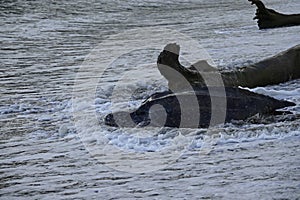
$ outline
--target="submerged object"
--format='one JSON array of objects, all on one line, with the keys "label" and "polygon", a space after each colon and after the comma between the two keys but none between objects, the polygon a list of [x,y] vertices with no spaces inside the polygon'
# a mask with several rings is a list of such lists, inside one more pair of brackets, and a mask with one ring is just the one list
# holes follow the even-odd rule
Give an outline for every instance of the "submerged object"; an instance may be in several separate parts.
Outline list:
[{"label": "submerged object", "polygon": [[271,9],[266,8],[264,4],[259,0],[247,0],[249,1],[257,6],[257,8],[255,16],[253,19],[257,19],[258,21],[257,22],[260,30],[261,29],[274,28],[278,27],[293,26],[300,25],[300,14],[293,14],[287,15],[289,14],[283,14]]},{"label": "submerged object", "polygon": [[[282,100],[278,100],[265,95],[255,93],[236,86],[252,87],[261,86],[283,82],[300,77],[299,65],[300,45],[273,58],[267,59],[247,68],[240,70],[229,72],[219,72],[213,67],[204,61],[199,62],[188,68],[181,65],[179,61],[179,45],[173,44],[168,44],[160,54],[157,61],[157,65],[160,72],[168,81],[169,90],[164,92],[156,93],[152,95],[143,102],[139,108],[131,112],[124,111],[116,112],[107,115],[104,120],[106,125],[118,127],[140,127],[147,126],[164,127],[197,128],[205,128],[222,123],[234,120],[244,120],[255,115],[273,115],[279,113],[277,110],[283,108],[296,105],[294,103]],[[210,78],[219,73],[220,77],[224,81],[224,85],[206,85],[203,76]],[[278,69],[277,63],[280,67],[280,61],[290,65],[283,69]],[[220,120],[215,120],[216,115],[225,116]]]},{"label": "submerged object", "polygon": [[[202,88],[194,92],[184,92],[175,94],[170,91],[167,91],[153,94],[149,98],[145,100],[137,110],[129,113],[124,111],[108,114],[105,118],[105,124],[110,126],[121,127],[134,127],[138,125],[142,127],[144,126],[169,127],[194,128],[208,128],[211,124],[211,119],[212,109],[221,109],[215,112],[223,112],[221,108],[212,106],[211,101],[212,96],[210,94],[207,88]],[[225,87],[227,105],[225,109],[226,113],[225,122],[229,122],[232,120],[244,120],[257,114],[264,115],[270,115],[275,114],[277,109],[295,105],[294,103],[282,100],[278,100],[264,95],[255,93],[244,89],[229,87]],[[191,98],[196,95],[199,107],[195,108],[195,105],[189,103]],[[184,116],[188,118],[187,119],[182,119],[182,108],[184,103],[185,113],[192,113]],[[197,125],[193,124],[193,119],[199,118]],[[223,98],[222,96],[214,98]],[[196,108],[198,111],[194,112]],[[182,123],[182,120],[186,122]],[[180,98],[181,104],[179,101]]]}]

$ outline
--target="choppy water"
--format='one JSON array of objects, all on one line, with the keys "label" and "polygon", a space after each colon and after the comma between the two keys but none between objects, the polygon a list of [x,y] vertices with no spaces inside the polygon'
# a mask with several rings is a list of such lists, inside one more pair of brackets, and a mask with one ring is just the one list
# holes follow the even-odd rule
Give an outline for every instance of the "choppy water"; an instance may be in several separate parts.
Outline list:
[{"label": "choppy water", "polygon": [[[233,67],[260,60],[298,44],[300,27],[291,27],[259,31],[252,18],[256,9],[245,0],[231,1],[159,1],[155,0],[119,1],[12,1],[0,1],[0,62],[0,159],[0,199],[128,199],[137,198],[160,199],[236,199],[296,199],[300,197],[300,120],[262,124],[241,123],[229,124],[209,130],[166,130],[148,129],[143,132],[152,135],[141,140],[128,134],[137,130],[126,133],[104,126],[101,122],[91,126],[74,121],[74,100],[74,85],[85,58],[92,50],[115,34],[134,28],[149,27],[173,29],[188,36],[199,42],[209,53],[217,65],[224,67]],[[154,66],[142,65],[144,61],[155,63],[159,50],[153,49],[146,54],[142,51],[132,52],[118,59],[97,84],[95,102],[97,117],[101,119],[110,109],[109,97],[117,80],[113,75],[122,73],[134,62],[140,59],[138,68],[134,68],[135,77],[127,82],[126,87],[139,87],[136,97],[130,102],[129,107],[136,107],[142,99],[153,92],[163,90],[166,85]],[[148,152],[157,153],[175,142],[175,149],[170,148],[167,152],[179,150],[179,155],[163,168],[148,173],[134,174],[116,170],[102,164],[108,156],[112,165],[128,163],[126,151],[135,152],[142,157]],[[297,115],[300,111],[300,80],[279,85],[254,89],[254,91],[297,103],[296,107],[288,108]],[[94,155],[82,142],[81,132],[85,135],[105,137],[111,146],[116,146],[126,153],[117,158],[116,154]],[[281,1],[277,0],[267,0],[267,6],[286,13],[298,13],[300,6],[298,0]],[[100,149],[103,143],[92,138],[85,138]],[[77,102],[80,110],[85,108],[87,102]],[[120,107],[128,106],[127,102],[120,102]],[[140,76],[144,78],[136,83],[134,79]],[[161,155],[155,154],[154,159],[159,161]],[[143,165],[142,158],[134,161]],[[149,35],[150,42],[158,40]]]}]

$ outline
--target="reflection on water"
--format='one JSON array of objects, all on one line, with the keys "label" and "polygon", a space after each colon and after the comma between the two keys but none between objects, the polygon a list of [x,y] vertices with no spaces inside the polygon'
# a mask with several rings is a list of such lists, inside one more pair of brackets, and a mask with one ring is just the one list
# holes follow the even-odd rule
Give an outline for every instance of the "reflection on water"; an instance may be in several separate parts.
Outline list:
[{"label": "reflection on water", "polygon": [[[116,171],[100,164],[101,160],[93,159],[81,142],[74,127],[71,102],[73,86],[78,70],[86,55],[96,46],[111,35],[133,28],[148,27],[162,27],[177,30],[197,40],[210,54],[216,63],[224,67],[235,67],[250,62],[255,62],[299,43],[299,27],[292,27],[259,31],[253,19],[255,8],[246,1],[170,1],[145,0],[127,1],[34,1],[2,0],[0,4],[0,127],[0,197],[4,199],[22,198],[45,199],[51,198],[60,199],[85,199],[102,198],[109,199],[146,197],[162,199],[167,198],[234,198],[238,193],[248,199],[265,198],[296,198],[299,193],[299,120],[283,123],[277,123],[266,125],[227,125],[222,128],[216,128],[214,136],[208,136],[208,149],[199,154],[199,148],[204,147],[206,142],[199,130],[194,131],[193,141],[184,154],[174,163],[164,169],[147,174],[135,175]],[[297,106],[292,111],[299,112],[300,98],[298,80],[293,82],[259,89],[262,93],[296,102]],[[299,1],[293,0],[284,3],[271,0],[266,3],[274,9],[287,13],[299,13]],[[106,98],[110,91],[100,90],[96,104],[101,112],[107,112],[108,107]],[[147,96],[153,90],[163,90],[155,81],[152,86],[141,84],[139,98]],[[107,77],[107,81],[100,84],[109,89],[114,82],[113,77]],[[99,131],[107,134],[112,137],[107,129],[99,127]],[[121,144],[118,137],[113,136],[114,142]],[[160,52],[153,52],[153,58]]]}]

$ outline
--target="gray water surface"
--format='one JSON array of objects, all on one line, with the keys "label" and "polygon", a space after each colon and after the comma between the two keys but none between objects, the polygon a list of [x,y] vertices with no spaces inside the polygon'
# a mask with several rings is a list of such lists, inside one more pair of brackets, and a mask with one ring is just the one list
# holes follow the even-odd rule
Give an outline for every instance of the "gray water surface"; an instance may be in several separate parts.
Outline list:
[{"label": "gray water surface", "polygon": [[[31,1],[0,1],[0,177],[0,199],[133,199],[137,198],[158,199],[300,199],[300,119],[266,124],[228,124],[213,129],[213,134],[202,134],[206,130],[189,130],[191,142],[177,159],[164,168],[147,173],[136,174],[116,170],[103,164],[103,160],[93,158],[82,142],[74,121],[72,99],[75,80],[85,58],[96,47],[111,36],[135,28],[166,28],[178,31],[198,41],[218,66],[232,68],[263,59],[298,44],[300,27],[290,27],[259,31],[253,19],[255,8],[245,0],[181,1],[177,0],[161,1],[154,0],[116,1]],[[109,138],[112,144],[126,150],[130,144],[135,151],[147,151],[168,143],[173,138],[171,129],[165,138],[149,141],[146,146],[128,138],[117,131],[104,126],[100,121],[98,125],[99,132]],[[122,67],[112,69],[99,85],[96,103],[99,118],[103,117],[109,110],[108,98],[115,80],[109,73],[120,73],[136,55],[130,54],[116,63]],[[296,114],[300,113],[300,81],[296,80],[280,85],[254,89],[254,91],[294,102],[298,105],[288,109]],[[165,83],[154,68],[140,70],[141,75],[149,75],[149,80],[140,84],[141,89],[136,102],[132,102],[130,106],[136,107],[145,96],[165,88]],[[273,9],[286,13],[297,13],[300,9],[300,4],[298,0],[281,1],[277,0],[269,0],[265,3]],[[142,59],[155,63],[160,50],[153,50],[148,54],[137,54]]]}]

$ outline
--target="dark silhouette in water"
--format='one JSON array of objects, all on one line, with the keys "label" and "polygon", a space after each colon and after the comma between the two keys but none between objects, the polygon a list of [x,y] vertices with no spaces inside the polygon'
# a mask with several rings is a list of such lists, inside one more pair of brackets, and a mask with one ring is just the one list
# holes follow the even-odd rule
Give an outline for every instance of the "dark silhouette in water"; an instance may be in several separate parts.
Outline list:
[{"label": "dark silhouette in water", "polygon": [[[225,87],[225,92],[223,87],[219,86],[207,87],[202,77],[205,72],[214,77],[216,69],[210,66],[205,62],[200,62],[200,66],[204,68],[204,72],[199,72],[194,65],[189,68],[182,66],[179,61],[179,46],[175,44],[168,44],[161,53],[158,58],[157,65],[160,72],[168,81],[169,91],[155,93],[145,100],[137,110],[132,112],[117,112],[110,114],[105,117],[105,124],[112,126],[127,127],[144,126],[148,125],[153,126],[158,126],[194,128],[200,127],[204,128],[212,125],[216,125],[218,122],[211,123],[213,109],[221,114],[225,111],[224,115],[225,119],[221,122],[229,122],[233,120],[244,120],[257,114],[264,115],[270,115],[277,114],[277,109],[295,105],[294,103],[277,99],[245,90],[237,87],[241,82],[244,87],[249,82],[250,87],[255,86],[251,81],[243,80],[248,76],[260,76],[260,72],[266,76],[273,76],[271,69],[277,70],[276,62],[278,64],[277,56],[263,61],[256,65],[243,69],[244,73],[237,71],[222,73],[220,77],[224,79]],[[278,56],[284,56],[278,60],[290,59],[296,55],[289,55],[295,51],[288,51]],[[288,73],[298,73],[294,78],[299,78],[299,58],[296,63],[285,61],[289,64],[298,66],[298,68]],[[212,98],[219,100],[219,102],[226,101],[225,108],[217,105],[212,106]],[[268,81],[264,81],[257,85],[264,85],[277,83],[277,81],[270,80],[266,77]],[[196,105],[192,101],[193,97],[196,97]],[[248,75],[236,75],[240,73],[250,74]],[[253,77],[254,81],[261,81],[263,80],[257,79]],[[188,81],[188,84],[184,84],[184,80]],[[192,87],[184,87],[189,84]],[[299,57],[299,46],[297,56]],[[288,80],[282,80],[278,82],[283,82]],[[272,63],[272,67],[267,65]],[[185,78],[180,80],[180,76]],[[188,115],[183,115],[183,113],[188,113]],[[183,116],[188,119],[182,119]],[[283,66],[288,69],[288,66]],[[212,95],[211,90],[214,91]]]},{"label": "dark silhouette in water", "polygon": [[258,21],[257,22],[260,30],[261,29],[274,28],[278,27],[293,26],[300,25],[300,14],[290,14],[290,15],[277,12],[274,10],[266,8],[264,4],[259,0],[247,0],[249,1],[257,6],[257,8],[255,16],[253,19],[257,19]]},{"label": "dark silhouette in water", "polygon": [[[211,121],[212,106],[211,103],[211,96],[206,88],[199,88],[195,93],[191,92],[173,93],[171,91],[167,91],[153,94],[146,100],[142,104],[136,111],[130,113],[124,112],[118,112],[105,116],[105,123],[108,125],[118,127],[127,127],[144,126],[148,125],[160,127],[167,126],[167,127],[198,128],[196,127],[206,128],[210,125]],[[295,104],[287,101],[279,100],[263,95],[254,93],[246,90],[230,87],[225,88],[227,104],[225,122],[229,122],[233,120],[244,120],[257,114],[266,115],[276,114],[276,109],[283,108],[289,106],[294,106]],[[188,116],[188,119],[184,119],[186,123],[182,123],[182,104],[179,103],[179,97],[185,104],[185,112],[188,112],[200,115],[200,117],[192,114]],[[190,105],[190,99],[196,95],[199,106],[199,111],[195,112],[196,107],[192,104]],[[196,125],[192,120],[198,117],[199,121]],[[222,108],[220,110],[215,112],[223,112]],[[119,118],[116,122],[115,118]],[[222,96],[216,98],[223,98]]]},{"label": "dark silhouette in water", "polygon": [[[222,78],[226,87],[234,87],[239,86],[251,88],[260,87],[277,84],[300,78],[300,45],[297,45],[272,57],[263,60],[252,65],[243,67],[230,71],[219,71],[204,61],[201,61],[187,68],[180,64],[179,59],[179,55],[180,47],[175,44],[168,44],[160,54],[157,62],[160,73],[168,80],[169,88],[173,89],[182,87],[184,86],[175,75],[171,74],[170,68],[180,73],[194,88],[203,87],[206,85],[201,75],[207,73],[211,73],[210,77],[215,73],[221,73]],[[195,65],[200,65],[201,69],[195,70]],[[184,91],[186,88],[182,88]]]}]

